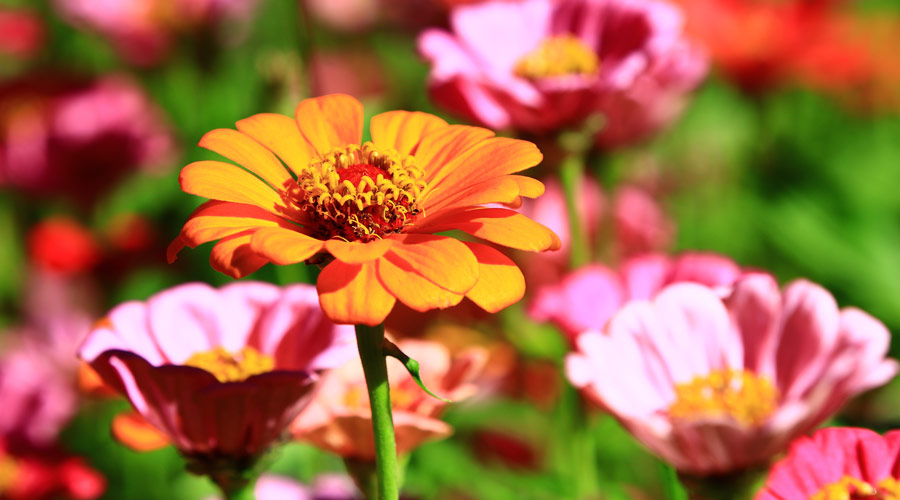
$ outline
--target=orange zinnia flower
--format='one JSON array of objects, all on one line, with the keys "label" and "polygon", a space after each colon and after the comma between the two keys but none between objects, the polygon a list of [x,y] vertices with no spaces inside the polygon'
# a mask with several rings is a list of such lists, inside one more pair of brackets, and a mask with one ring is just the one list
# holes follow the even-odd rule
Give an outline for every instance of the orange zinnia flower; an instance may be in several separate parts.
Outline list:
[{"label": "orange zinnia flower", "polygon": [[371,140],[362,144],[363,106],[353,97],[337,94],[302,101],[296,109],[296,120],[277,114],[259,114],[237,122],[237,130],[221,129],[208,132],[199,144],[245,167],[214,161],[199,161],[184,167],[179,178],[183,191],[211,199],[192,214],[178,237],[169,247],[170,262],[183,247],[219,240],[211,252],[212,267],[237,279],[270,262],[284,266],[301,262],[324,265],[317,282],[320,304],[332,322],[377,325],[388,315],[397,299],[418,311],[454,306],[465,296],[492,313],[518,301],[524,293],[524,277],[512,261],[490,246],[437,234],[455,229],[494,244],[530,251],[556,250],[560,243],[555,233],[513,210],[485,204],[500,203],[515,206],[524,197],[536,197],[543,193],[543,184],[531,178],[512,174],[538,164],[543,157],[533,143],[495,136],[487,129],[449,124],[437,117],[420,112],[390,111],[373,117],[370,124]]}]

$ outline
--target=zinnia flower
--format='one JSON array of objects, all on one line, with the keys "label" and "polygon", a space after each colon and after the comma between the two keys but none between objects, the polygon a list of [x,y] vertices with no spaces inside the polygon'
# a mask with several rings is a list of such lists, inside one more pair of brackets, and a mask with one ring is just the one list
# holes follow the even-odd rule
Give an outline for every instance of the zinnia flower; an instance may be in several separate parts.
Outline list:
[{"label": "zinnia flower", "polygon": [[900,498],[900,431],[890,431],[882,437],[869,429],[836,427],[819,430],[810,437],[802,436],[792,443],[788,455],[774,465],[763,490],[756,496],[756,500],[788,500],[893,499]]},{"label": "zinnia flower", "polygon": [[[375,451],[370,408],[362,366],[357,358],[324,375],[320,389],[311,403],[291,425],[293,436],[346,459],[375,460]],[[446,437],[452,433],[452,428],[437,418],[446,404],[421,390],[400,363],[389,363],[388,367],[395,432],[398,454],[407,453],[425,442]],[[473,381],[480,373],[485,359],[481,350],[470,350],[452,358],[445,347],[435,342],[407,340],[399,343],[400,349],[422,365],[422,379],[425,385],[442,397],[457,401],[472,395],[477,391]]]},{"label": "zinnia flower", "polygon": [[417,112],[393,111],[374,116],[370,125],[372,140],[360,145],[363,127],[363,108],[356,99],[342,94],[304,100],[296,108],[296,120],[278,114],[260,114],[237,122],[238,131],[218,128],[204,136],[199,144],[241,164],[244,168],[217,161],[199,161],[186,166],[179,177],[183,191],[212,199],[194,211],[168,252],[170,262],[181,248],[220,239],[211,254],[212,267],[237,279],[270,262],[284,266],[301,262],[324,264],[317,283],[321,307],[333,322],[380,325],[398,299],[418,312],[458,304],[464,296],[492,313],[517,301],[524,295],[524,278],[514,263],[494,248],[478,242],[462,241],[435,233],[458,230],[495,244],[531,251],[556,249],[560,242],[553,232],[510,209],[481,206],[490,203],[517,203],[521,196],[534,197],[543,193],[543,184],[525,176],[509,175],[541,162],[541,153],[529,142],[497,137],[487,129],[449,125],[435,116]]},{"label": "zinnia flower", "polygon": [[664,287],[675,282],[694,282],[713,287],[730,285],[744,273],[739,266],[729,258],[715,254],[694,252],[672,257],[659,254],[644,255],[626,260],[615,270],[603,264],[592,264],[576,270],[557,283],[539,288],[528,310],[530,316],[536,321],[552,321],[572,339],[582,332],[589,330],[602,330],[608,319],[630,300],[648,300]]},{"label": "zinnia flower", "polygon": [[334,325],[324,317],[316,303],[316,291],[308,284],[282,288],[263,283],[241,282],[217,289],[198,283],[181,285],[152,296],[147,302],[127,302],[116,307],[90,334],[78,352],[99,374],[106,383],[125,395],[139,414],[167,437],[186,457],[201,465],[221,463],[246,466],[267,450],[306,403],[318,377],[317,371],[339,365],[355,354],[352,328]]},{"label": "zinnia flower", "polygon": [[597,138],[603,147],[611,147],[643,138],[669,122],[679,113],[684,96],[697,85],[706,73],[706,57],[683,37],[681,12],[670,4],[655,0],[527,0],[520,2],[489,2],[455,8],[451,14],[452,33],[436,29],[426,31],[419,39],[419,49],[432,65],[429,81],[430,94],[437,104],[472,121],[498,129],[512,128],[541,135],[577,125],[590,114],[603,113],[606,126]]},{"label": "zinnia flower", "polygon": [[0,437],[0,497],[6,500],[53,500],[57,499],[92,500],[102,496],[106,488],[106,481],[101,474],[86,464],[81,458],[62,455],[57,449],[52,453],[11,453]]},{"label": "zinnia flower", "polygon": [[878,320],[853,307],[839,310],[832,296],[820,286],[802,280],[794,281],[782,293],[769,275],[753,274],[738,281],[731,290],[719,290],[693,283],[676,283],[665,288],[651,300],[632,301],[610,320],[603,331],[583,333],[577,339],[577,350],[565,359],[568,380],[619,419],[636,438],[682,473],[699,476],[728,473],[764,464],[797,437],[809,431],[836,412],[851,396],[889,381],[898,371],[897,361],[885,358],[891,334]]},{"label": "zinnia flower", "polygon": [[28,234],[27,241],[29,257],[34,264],[43,270],[68,275],[83,273],[93,268],[100,261],[101,253],[99,245],[91,231],[73,219],[65,217],[52,217],[42,221],[31,228]]}]

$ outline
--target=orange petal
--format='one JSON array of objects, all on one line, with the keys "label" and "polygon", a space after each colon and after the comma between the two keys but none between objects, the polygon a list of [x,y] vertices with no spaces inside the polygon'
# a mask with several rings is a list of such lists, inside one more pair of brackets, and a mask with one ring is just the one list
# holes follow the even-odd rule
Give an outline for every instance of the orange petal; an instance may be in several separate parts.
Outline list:
[{"label": "orange petal", "polygon": [[458,304],[462,300],[463,295],[454,293],[437,286],[414,271],[410,264],[392,255],[377,261],[378,277],[389,293],[414,310],[422,312],[437,308],[447,308]]},{"label": "orange petal", "polygon": [[374,116],[370,122],[370,130],[373,142],[377,147],[394,149],[402,154],[413,154],[422,138],[432,131],[449,126],[444,120],[433,115],[421,112],[391,111]]},{"label": "orange petal", "polygon": [[236,124],[238,130],[251,137],[281,158],[295,173],[305,168],[316,154],[314,149],[305,139],[299,129],[295,120],[287,116],[264,112],[239,121]]},{"label": "orange petal", "polygon": [[200,146],[215,152],[229,159],[246,168],[260,177],[276,189],[284,189],[293,181],[292,177],[274,154],[249,136],[237,131],[229,129],[216,129],[205,134],[199,143]]},{"label": "orange petal", "polygon": [[524,277],[521,271],[514,262],[497,250],[489,246],[471,242],[463,242],[477,258],[479,267],[479,276],[478,281],[474,287],[466,293],[466,297],[473,301],[480,307],[491,313],[495,313],[519,301],[524,295],[526,287]]},{"label": "orange petal", "polygon": [[420,224],[415,225],[412,230],[418,233],[434,233],[452,230],[460,230],[472,235],[497,244],[526,251],[536,251],[555,250],[560,247],[560,240],[551,230],[515,211],[502,208],[469,207],[451,210],[430,219],[426,219]]},{"label": "orange petal", "polygon": [[325,242],[325,249],[333,256],[337,259],[346,263],[361,263],[377,259],[381,257],[390,249],[393,244],[393,240],[387,239],[375,240],[367,243],[355,242],[347,242],[342,240],[330,239]]},{"label": "orange petal", "polygon": [[262,228],[255,232],[251,242],[251,248],[274,263],[280,265],[288,265],[301,262],[313,256],[323,248],[324,242],[306,235],[294,230],[282,228]]},{"label": "orange petal", "polygon": [[277,215],[284,215],[287,210],[279,193],[274,190],[252,174],[234,165],[215,161],[197,161],[186,166],[182,169],[179,179],[183,192],[215,200],[226,201],[254,205]]},{"label": "orange petal", "polygon": [[412,269],[433,283],[451,292],[463,294],[473,287],[477,281],[477,261],[465,245],[455,239],[443,236],[423,234],[406,234],[397,238],[398,244],[394,245],[388,255],[392,255],[409,264]]},{"label": "orange petal", "polygon": [[251,248],[251,239],[256,230],[252,229],[222,239],[213,247],[210,257],[211,268],[237,279],[241,278],[257,270],[269,261]]},{"label": "orange petal", "polygon": [[543,156],[534,144],[526,141],[501,137],[496,137],[484,140],[448,161],[429,182],[425,196],[439,196],[441,190],[457,191],[491,178],[513,173],[535,166],[542,160]]},{"label": "orange petal", "polygon": [[445,190],[439,193],[440,196],[431,196],[426,199],[422,206],[423,211],[427,214],[457,207],[464,207],[492,203],[513,203],[520,197],[519,183],[510,176],[502,176],[483,181],[460,191],[453,191]]},{"label": "orange petal", "polygon": [[181,232],[182,244],[193,247],[210,241],[217,240],[248,229],[260,227],[280,227],[293,228],[298,227],[253,205],[216,201],[208,201],[199,207],[190,215]]},{"label": "orange petal", "polygon": [[545,190],[544,184],[540,181],[531,177],[520,175],[509,175],[505,177],[513,180],[518,184],[520,196],[531,198],[536,198],[544,194]]},{"label": "orange petal", "polygon": [[151,451],[162,448],[170,444],[168,438],[160,431],[149,423],[138,413],[132,411],[117,415],[113,418],[111,429],[113,437],[121,443],[136,451],[143,452]]},{"label": "orange petal", "polygon": [[446,163],[468,149],[484,140],[494,136],[494,132],[484,128],[460,125],[452,125],[436,129],[426,135],[420,142],[415,155],[418,165],[426,172],[426,179],[430,182]]},{"label": "orange petal", "polygon": [[296,120],[301,132],[306,139],[320,155],[325,154],[334,148],[361,142],[363,126],[363,108],[361,103],[352,96],[341,94],[334,94],[321,97],[306,99],[300,102],[295,111]]},{"label": "orange petal", "polygon": [[358,264],[349,264],[336,260],[326,266],[318,276],[317,287],[321,307],[326,316],[333,322],[343,324],[362,324],[374,326],[382,323],[393,307],[396,301],[395,297],[389,293],[377,278],[376,267],[377,261]]}]

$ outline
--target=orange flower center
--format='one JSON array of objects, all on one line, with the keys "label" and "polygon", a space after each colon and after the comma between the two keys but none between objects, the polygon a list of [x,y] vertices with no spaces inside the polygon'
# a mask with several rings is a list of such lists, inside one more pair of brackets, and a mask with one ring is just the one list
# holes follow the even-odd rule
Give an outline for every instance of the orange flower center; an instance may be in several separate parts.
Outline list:
[{"label": "orange flower center", "polygon": [[679,384],[675,387],[676,400],[668,409],[669,415],[673,418],[691,419],[722,418],[729,418],[745,426],[758,426],[767,420],[777,407],[778,392],[770,380],[745,370],[726,369],[713,372],[704,377],[697,377],[688,382]]},{"label": "orange flower center", "polygon": [[418,201],[426,185],[423,172],[416,164],[412,156],[400,154],[392,150],[377,150],[371,142],[366,142],[362,146],[354,145],[334,149],[326,155],[311,161],[307,167],[298,173],[297,188],[292,194],[293,204],[312,217],[314,235],[320,239],[340,238],[349,241],[369,241],[380,238],[387,234],[400,232],[414,221],[419,213]]},{"label": "orange flower center", "polygon": [[573,75],[589,76],[594,75],[598,72],[600,64],[599,58],[593,49],[585,44],[576,36],[568,34],[566,35],[554,36],[544,39],[539,46],[519,59],[514,68],[515,74],[521,77],[534,80],[543,78]]},{"label": "orange flower center", "polygon": [[221,382],[235,382],[244,380],[254,375],[272,371],[274,367],[274,357],[263,354],[249,346],[243,348],[236,356],[221,347],[217,347],[208,351],[198,352],[192,355],[184,364],[202,369],[212,374]]},{"label": "orange flower center", "polygon": [[881,481],[875,486],[860,479],[849,476],[845,476],[838,481],[825,486],[811,497],[810,500],[900,500],[900,483],[894,478],[888,478]]}]

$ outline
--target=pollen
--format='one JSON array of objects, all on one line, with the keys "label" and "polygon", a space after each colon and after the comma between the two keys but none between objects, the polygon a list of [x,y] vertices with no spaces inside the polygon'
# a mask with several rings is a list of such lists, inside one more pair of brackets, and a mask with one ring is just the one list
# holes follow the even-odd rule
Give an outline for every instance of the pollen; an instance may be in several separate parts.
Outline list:
[{"label": "pollen", "polygon": [[829,484],[810,497],[810,500],[900,500],[900,484],[895,478],[888,478],[879,482],[876,486],[860,479],[844,475],[839,481]]},{"label": "pollen", "polygon": [[545,38],[539,46],[519,59],[514,68],[515,75],[532,80],[573,75],[580,76],[593,76],[599,71],[600,62],[596,52],[574,35],[562,35]]},{"label": "pollen", "polygon": [[671,418],[687,419],[728,418],[744,426],[758,426],[765,422],[777,407],[778,392],[770,380],[745,370],[726,369],[713,372],[706,376],[695,378],[691,381],[679,384],[675,388],[676,400],[667,410]]},{"label": "pollen", "polygon": [[425,188],[424,173],[416,164],[414,157],[391,150],[379,150],[370,141],[360,145],[351,145],[334,149],[326,155],[311,161],[307,167],[298,173],[297,186],[290,194],[292,203],[309,216],[314,236],[323,239],[337,238],[349,241],[371,241],[392,233],[398,233],[415,220],[420,211],[418,203]]},{"label": "pollen", "polygon": [[231,353],[222,347],[217,347],[208,351],[199,352],[192,355],[184,364],[205,370],[212,374],[221,382],[238,382],[255,375],[274,370],[274,357],[263,354],[251,347],[246,346],[236,355]]}]

